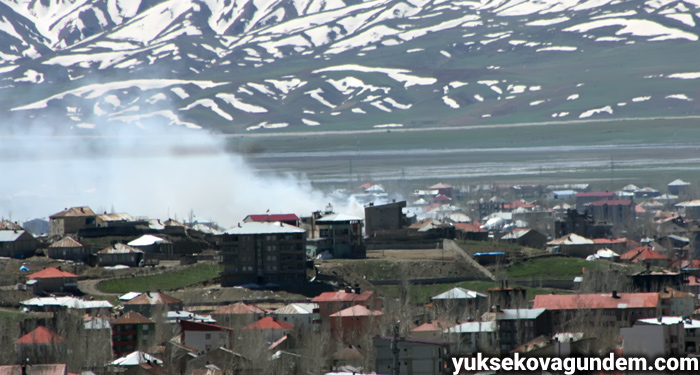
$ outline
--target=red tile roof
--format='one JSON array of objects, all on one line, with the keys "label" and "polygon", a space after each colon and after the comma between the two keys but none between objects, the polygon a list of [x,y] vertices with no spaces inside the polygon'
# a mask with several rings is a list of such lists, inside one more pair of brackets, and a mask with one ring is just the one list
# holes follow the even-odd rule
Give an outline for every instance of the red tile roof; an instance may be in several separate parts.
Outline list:
[{"label": "red tile roof", "polygon": [[614,206],[629,206],[633,204],[633,200],[617,199],[603,199],[605,200],[600,200],[585,204],[587,205],[594,206],[601,206],[605,205]]},{"label": "red tile roof", "polygon": [[146,292],[124,303],[124,305],[145,305],[168,304],[172,304],[181,303],[182,301],[173,297],[167,295],[159,292]]},{"label": "red tile roof", "polygon": [[65,342],[66,340],[62,337],[54,332],[43,326],[40,326],[18,339],[15,343],[18,344],[45,344]]},{"label": "red tile roof", "polygon": [[617,238],[613,239],[601,238],[593,238],[595,239],[591,239],[597,244],[623,244],[628,242],[629,241],[625,238]]},{"label": "red tile roof", "polygon": [[458,230],[465,232],[476,232],[481,233],[488,232],[487,230],[483,229],[480,228],[480,227],[473,224],[465,223],[453,223],[453,226]]},{"label": "red tile roof", "polygon": [[449,189],[454,187],[450,185],[440,182],[428,188],[431,189]]},{"label": "red tile roof", "polygon": [[366,301],[375,295],[370,291],[364,291],[359,294],[350,292],[350,293],[342,291],[340,292],[325,292],[314,298],[312,300],[313,303],[329,302],[339,302]]},{"label": "red tile roof", "polygon": [[252,215],[248,215],[248,218],[255,222],[271,222],[282,221],[280,222],[289,221],[297,221],[301,219],[295,214],[254,214]]},{"label": "red tile roof", "polygon": [[242,302],[238,302],[220,308],[211,313],[212,315],[223,314],[264,314],[266,311],[254,305],[250,305]]},{"label": "red tile roof", "polygon": [[425,323],[415,328],[411,329],[411,332],[428,332],[439,331],[441,332],[447,329],[455,326],[455,324],[450,322],[444,321],[435,320],[435,321],[429,323]]},{"label": "red tile roof", "polygon": [[619,293],[617,298],[613,298],[609,292],[604,294],[585,294],[563,295],[539,295],[535,296],[533,308],[544,308],[550,310],[600,309],[618,309],[641,308],[653,308],[658,306],[659,302],[659,293]]},{"label": "red tile roof", "polygon": [[611,192],[578,192],[580,193],[576,193],[576,197],[611,197],[615,194]]},{"label": "red tile roof", "polygon": [[58,269],[54,267],[49,267],[39,271],[26,276],[29,279],[36,279],[59,278],[77,278],[78,276],[74,274],[64,271]]},{"label": "red tile roof", "polygon": [[234,329],[230,327],[227,327],[215,324],[200,322],[191,321],[185,320],[180,320],[180,324],[182,331],[233,331]]},{"label": "red tile roof", "polygon": [[638,247],[622,254],[620,257],[621,260],[626,260],[634,263],[640,261],[656,259],[661,260],[668,260],[667,257],[647,247]]},{"label": "red tile roof", "polygon": [[277,320],[271,317],[265,317],[255,322],[242,327],[242,329],[268,330],[290,329],[294,327],[292,324],[285,322]]},{"label": "red tile roof", "polygon": [[342,310],[330,315],[330,317],[334,318],[341,317],[348,317],[369,316],[378,316],[383,315],[383,312],[375,310],[371,310],[366,307],[362,305],[356,305]]},{"label": "red tile roof", "polygon": [[671,264],[671,268],[675,268],[688,269],[688,268],[695,269],[700,269],[700,260],[695,259],[691,260],[687,260],[683,259],[682,260],[678,260],[674,262]]},{"label": "red tile roof", "polygon": [[111,323],[112,325],[116,325],[145,324],[154,323],[154,321],[135,311],[131,311],[118,318]]},{"label": "red tile roof", "polygon": [[434,201],[450,201],[453,199],[441,194],[434,198]]}]

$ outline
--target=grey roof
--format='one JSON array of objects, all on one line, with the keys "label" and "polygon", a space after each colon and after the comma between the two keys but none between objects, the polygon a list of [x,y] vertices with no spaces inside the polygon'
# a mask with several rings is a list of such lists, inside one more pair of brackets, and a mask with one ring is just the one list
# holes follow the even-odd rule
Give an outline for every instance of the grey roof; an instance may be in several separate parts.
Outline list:
[{"label": "grey roof", "polygon": [[440,299],[438,300],[455,299],[474,299],[480,297],[486,298],[486,295],[459,287],[454,288],[449,290],[443,293],[437,295],[431,298],[431,300]]},{"label": "grey roof", "polygon": [[280,222],[245,222],[237,224],[239,225],[229,229],[224,233],[233,235],[248,234],[271,234],[294,233],[305,233],[305,230],[291,225]]},{"label": "grey roof", "polygon": [[503,309],[498,315],[498,320],[507,320],[530,319],[534,319],[538,317],[547,310],[544,308],[539,308],[535,309]]},{"label": "grey roof", "polygon": [[446,333],[466,333],[489,332],[494,332],[497,330],[496,321],[477,321],[475,322],[465,322],[444,331]]},{"label": "grey roof", "polygon": [[16,241],[19,237],[23,235],[25,232],[24,230],[0,230],[0,242],[12,242]]},{"label": "grey roof", "polygon": [[301,315],[312,314],[314,309],[320,307],[315,303],[292,303],[278,309],[273,312],[273,314],[280,315]]}]

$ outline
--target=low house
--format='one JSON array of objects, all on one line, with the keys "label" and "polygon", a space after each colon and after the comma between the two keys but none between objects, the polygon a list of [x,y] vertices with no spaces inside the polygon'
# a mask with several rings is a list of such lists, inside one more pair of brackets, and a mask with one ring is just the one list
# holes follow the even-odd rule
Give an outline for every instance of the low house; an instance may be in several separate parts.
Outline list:
[{"label": "low house", "polygon": [[145,254],[161,254],[169,256],[173,256],[173,243],[162,238],[148,234],[147,234],[127,243],[127,245],[135,249],[140,250]]},{"label": "low house", "polygon": [[649,358],[668,357],[681,357],[686,355],[686,341],[684,325],[684,318],[676,319],[672,317],[658,317],[660,318],[640,319],[631,327],[620,328],[620,333],[623,343],[623,350],[626,356],[641,356]]},{"label": "low house", "polygon": [[362,337],[367,334],[377,331],[380,325],[383,316],[383,312],[378,310],[371,310],[362,305],[356,305],[339,311],[330,315],[330,327],[331,337],[336,337],[346,343],[359,343]]},{"label": "low house", "polygon": [[97,216],[88,206],[83,206],[81,207],[77,207],[67,208],[60,212],[52,215],[48,218],[50,219],[49,223],[50,229],[49,234],[52,236],[63,236],[67,234],[75,234],[81,229],[95,227],[96,225]]},{"label": "low house", "polygon": [[453,223],[453,225],[456,230],[455,237],[460,240],[483,241],[488,241],[488,230],[483,229],[473,224],[462,222],[458,223]]},{"label": "low house", "polygon": [[131,223],[137,221],[134,217],[127,213],[109,213],[109,214],[105,212],[96,216],[96,223],[97,227],[112,227],[128,225]]},{"label": "low house", "polygon": [[148,350],[148,347],[154,343],[156,325],[154,321],[135,311],[129,311],[122,316],[116,319],[111,322],[113,350],[116,356],[123,356],[138,350]]},{"label": "low house", "polygon": [[382,302],[378,295],[371,291],[362,291],[356,287],[355,290],[349,289],[337,292],[325,292],[313,298],[311,302],[318,304],[322,322],[325,325],[329,324],[329,320],[330,315],[343,309],[357,305],[362,305],[372,310],[377,310],[382,308]]},{"label": "low house", "polygon": [[73,311],[81,315],[88,314],[94,316],[106,316],[110,314],[113,306],[109,301],[103,300],[87,300],[72,296],[51,296],[49,297],[38,297],[19,302],[21,306],[29,311],[38,312],[55,312],[67,310]]},{"label": "low house", "polygon": [[454,351],[458,354],[467,354],[480,352],[485,353],[498,353],[497,325],[495,321],[466,321],[444,331],[450,341],[455,342]]},{"label": "low house", "polygon": [[638,247],[620,255],[620,261],[626,263],[634,263],[647,264],[652,266],[665,267],[670,266],[670,259],[667,257],[655,251],[648,247]]},{"label": "low house", "polygon": [[160,310],[159,312],[164,313],[167,311],[176,311],[183,310],[183,302],[180,300],[162,293],[160,292],[146,292],[124,303],[123,306],[125,312],[131,311],[135,311],[148,317],[158,311],[155,310]]},{"label": "low house", "polygon": [[459,314],[460,315],[466,314],[472,317],[477,316],[487,308],[488,296],[484,294],[459,287],[455,287],[447,291],[432,297],[431,300],[437,316],[442,316]]},{"label": "low house", "polygon": [[676,179],[668,184],[667,187],[668,194],[675,195],[688,194],[691,189],[691,183],[687,182],[680,179]]},{"label": "low house", "polygon": [[7,257],[21,258],[21,259],[33,256],[35,253],[38,246],[38,241],[28,232],[24,230],[0,230],[0,256]]},{"label": "low house", "polygon": [[52,243],[48,248],[47,254],[49,258],[56,259],[60,259],[84,262],[87,262],[90,254],[90,248],[84,244],[69,236],[66,236],[60,240]]},{"label": "low house", "polygon": [[218,324],[229,327],[239,328],[254,322],[265,316],[266,311],[254,305],[241,302],[236,302],[236,303],[224,306],[216,310],[211,313],[212,318],[215,319]]},{"label": "low house", "polygon": [[266,343],[271,344],[281,339],[289,333],[294,327],[292,324],[280,321],[272,317],[265,317],[255,322],[240,328],[253,333],[262,337]]},{"label": "low house", "polygon": [[585,258],[591,255],[595,252],[595,242],[592,240],[570,232],[569,234],[551,241],[547,243],[547,249],[549,252],[578,257]]},{"label": "low house", "polygon": [[445,338],[447,334],[444,332],[457,324],[455,323],[444,320],[435,320],[431,322],[427,322],[416,327],[410,330],[410,336],[413,338],[425,339],[430,340],[440,340]]},{"label": "low house", "polygon": [[271,315],[281,321],[290,323],[301,332],[307,332],[315,328],[320,328],[320,320],[321,318],[318,304],[312,303],[291,303],[272,312]]},{"label": "low house", "polygon": [[447,364],[451,364],[450,355],[450,348],[451,342],[443,341],[437,341],[400,337],[396,342],[396,347],[398,350],[398,356],[399,368],[395,371],[394,367],[396,362],[392,348],[393,337],[378,336],[373,338],[373,342],[376,353],[376,368],[377,372],[385,374],[399,373],[404,374],[414,374],[418,375],[427,374],[444,374]]},{"label": "low house", "polygon": [[501,241],[513,244],[539,249],[544,249],[547,241],[547,237],[543,234],[536,231],[532,229],[526,228],[516,228],[509,233],[500,238]]},{"label": "low house", "polygon": [[57,363],[64,361],[67,351],[66,340],[55,332],[43,326],[40,326],[32,331],[24,335],[15,341],[15,354],[17,363],[38,364],[50,364]]},{"label": "low house", "polygon": [[144,252],[133,247],[120,243],[118,243],[97,252],[97,262],[98,266],[104,267],[120,265],[123,265],[131,267],[137,267],[141,265],[144,259]]},{"label": "low house", "polygon": [[30,286],[35,294],[57,292],[68,292],[76,290],[78,286],[78,276],[72,273],[61,270],[61,268],[49,267],[31,274],[27,276],[27,285]]},{"label": "low house", "polygon": [[605,249],[609,249],[619,254],[626,252],[628,249],[628,242],[627,238],[593,238],[594,246],[595,250]]},{"label": "low house", "polygon": [[234,329],[232,328],[210,323],[196,322],[188,320],[182,320],[180,323],[180,341],[182,345],[195,350],[199,355],[221,347],[228,348],[232,348],[234,337]]}]

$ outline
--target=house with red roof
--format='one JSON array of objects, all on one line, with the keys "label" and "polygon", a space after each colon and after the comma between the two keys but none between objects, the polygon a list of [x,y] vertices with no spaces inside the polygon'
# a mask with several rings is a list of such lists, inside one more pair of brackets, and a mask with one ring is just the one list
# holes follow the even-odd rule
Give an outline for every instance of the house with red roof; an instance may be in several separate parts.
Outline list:
[{"label": "house with red roof", "polygon": [[228,327],[239,328],[259,320],[265,316],[266,311],[252,304],[247,304],[243,302],[237,302],[235,303],[221,307],[211,313],[211,317],[219,324]]},{"label": "house with red roof", "polygon": [[619,293],[614,291],[610,293],[577,294],[563,295],[539,295],[535,296],[533,307],[535,309],[544,308],[551,312],[552,332],[568,331],[572,329],[580,330],[586,327],[602,326],[619,327],[629,327],[638,319],[655,317],[661,310],[661,299],[659,293]]},{"label": "house with red roof", "polygon": [[628,238],[593,238],[594,246],[594,250],[609,249],[619,254],[625,253],[628,249]]},{"label": "house with red roof", "polygon": [[424,323],[410,330],[410,336],[414,338],[432,340],[437,340],[445,338],[445,331],[457,325],[455,323],[445,320],[435,320],[433,321]]},{"label": "house with red roof", "polygon": [[243,222],[281,222],[293,226],[300,227],[301,219],[295,214],[290,213],[288,214],[271,214],[267,213],[265,214],[254,214],[246,216],[243,220]]},{"label": "house with red roof", "polygon": [[442,195],[448,197],[452,197],[454,187],[451,185],[444,183],[441,182],[436,184],[428,188],[431,190],[437,190],[437,196]]},{"label": "house with red roof", "polygon": [[620,255],[620,262],[631,263],[638,263],[647,264],[652,266],[665,267],[669,266],[670,262],[669,258],[655,251],[648,247],[638,247]]},{"label": "house with red roof", "polygon": [[583,212],[586,204],[597,201],[605,199],[614,199],[614,192],[579,192],[575,194],[576,202],[576,211]]},{"label": "house with red roof", "polygon": [[155,310],[160,310],[161,312],[172,311],[178,311],[183,310],[183,302],[176,298],[172,297],[160,292],[146,292],[128,301],[124,302],[123,306],[124,308],[124,312],[133,311],[139,312],[141,314],[148,317],[152,315]]},{"label": "house with red roof", "polygon": [[313,298],[311,302],[318,304],[322,323],[325,325],[329,324],[329,318],[331,314],[356,305],[362,305],[372,310],[378,310],[382,308],[382,302],[378,295],[371,291],[362,291],[357,287],[353,290],[349,288],[343,291],[333,292],[325,292]]},{"label": "house with red roof", "polygon": [[291,332],[294,327],[291,323],[278,320],[270,316],[268,316],[241,328],[241,329],[252,333],[256,335],[260,335],[265,341],[266,343],[271,344],[276,342]]},{"label": "house with red roof", "polygon": [[482,229],[477,225],[470,223],[452,223],[456,230],[455,237],[461,240],[484,241],[488,241],[488,230]]},{"label": "house with red roof", "polygon": [[332,339],[338,339],[347,344],[358,344],[363,336],[368,334],[373,337],[377,333],[383,316],[383,312],[378,310],[372,310],[363,305],[358,304],[339,311],[330,315],[330,331]]},{"label": "house with red roof", "polygon": [[78,286],[78,276],[72,273],[64,271],[59,267],[48,267],[37,272],[27,275],[27,285],[30,286],[35,294],[58,292],[70,292],[76,290]]},{"label": "house with red roof", "polygon": [[187,320],[180,320],[180,344],[192,349],[199,355],[221,347],[228,348],[232,348],[235,337],[233,328],[209,323],[198,322]]},{"label": "house with red roof", "polygon": [[17,363],[25,363],[29,360],[29,364],[47,364],[58,363],[65,361],[66,349],[66,340],[55,332],[43,326],[38,326],[37,328],[19,338],[15,342],[15,352]]}]

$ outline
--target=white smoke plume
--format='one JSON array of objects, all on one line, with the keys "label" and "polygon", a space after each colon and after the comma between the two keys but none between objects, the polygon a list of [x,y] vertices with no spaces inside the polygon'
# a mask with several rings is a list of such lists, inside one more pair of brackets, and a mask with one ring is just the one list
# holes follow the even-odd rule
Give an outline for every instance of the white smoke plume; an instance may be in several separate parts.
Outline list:
[{"label": "white smoke plume", "polygon": [[[0,136],[0,216],[20,221],[38,217],[46,217],[67,207],[87,205],[97,212],[126,212],[135,216],[164,219],[176,217],[184,219],[192,213],[200,221],[214,221],[225,227],[229,227],[240,221],[248,214],[265,213],[294,213],[306,216],[313,211],[323,209],[331,200],[327,195],[313,188],[310,182],[302,176],[290,174],[263,177],[248,165],[243,157],[226,151],[223,140],[205,131],[169,126],[137,126],[126,124],[104,126],[65,135],[56,133],[48,124],[35,125],[25,128],[13,126],[11,131]],[[348,206],[343,202],[334,202],[337,213],[348,209],[350,214],[361,214],[361,208]]]}]

